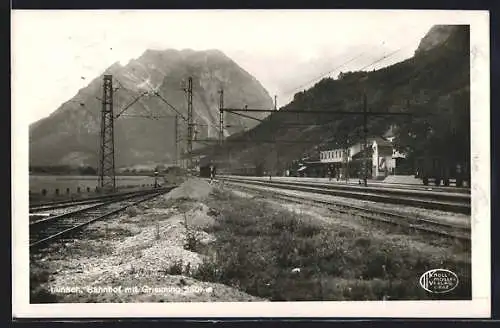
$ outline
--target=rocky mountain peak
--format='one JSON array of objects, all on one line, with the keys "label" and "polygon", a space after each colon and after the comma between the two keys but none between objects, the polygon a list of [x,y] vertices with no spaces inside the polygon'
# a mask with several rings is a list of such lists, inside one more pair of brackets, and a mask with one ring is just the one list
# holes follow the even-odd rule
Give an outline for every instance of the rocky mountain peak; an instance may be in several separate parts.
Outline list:
[{"label": "rocky mountain peak", "polygon": [[418,55],[422,53],[430,50],[447,41],[456,31],[460,29],[460,26],[456,25],[434,25],[429,31],[422,39],[418,47],[415,52],[415,55]]},{"label": "rocky mountain peak", "polygon": [[[113,74],[113,83],[117,88],[114,94],[114,110],[117,114],[142,92],[155,90],[174,107],[186,117],[187,113],[186,95],[182,89],[189,76],[193,78],[193,107],[196,126],[196,139],[216,139],[218,135],[218,92],[223,86],[226,106],[264,108],[272,108],[273,102],[268,93],[254,77],[219,50],[213,49],[203,51],[166,49],[147,49],[140,57],[130,60],[125,66],[116,61],[103,74]],[[33,141],[30,145],[30,162],[35,165],[62,164],[77,164],[96,165],[97,161],[100,112],[100,102],[96,100],[102,93],[102,76],[98,76],[87,86],[79,91],[77,95],[63,104],[47,118],[30,126],[30,137]],[[129,117],[125,115],[116,120],[115,127],[117,165],[129,165],[156,162],[165,163],[172,160],[175,144],[173,119],[151,120]],[[136,102],[124,113],[135,115],[156,115],[172,117],[176,115],[165,102],[151,93]],[[229,135],[247,130],[258,124],[253,120],[233,116],[226,120],[229,126],[224,134]],[[186,135],[185,126],[180,124],[180,135]],[[197,143],[193,147],[199,147],[203,144]]]}]

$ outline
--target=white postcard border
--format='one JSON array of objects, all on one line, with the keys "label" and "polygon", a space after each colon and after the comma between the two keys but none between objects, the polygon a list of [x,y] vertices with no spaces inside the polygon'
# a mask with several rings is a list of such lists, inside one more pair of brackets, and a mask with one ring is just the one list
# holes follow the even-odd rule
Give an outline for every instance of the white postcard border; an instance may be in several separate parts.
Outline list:
[{"label": "white postcard border", "polygon": [[[437,318],[448,317],[467,318],[478,317],[485,318],[490,316],[491,304],[490,221],[491,217],[490,180],[490,109],[489,96],[490,84],[489,13],[485,11],[418,11],[417,14],[434,15],[441,18],[442,24],[469,24],[471,35],[471,105],[472,239],[472,301],[406,301],[336,302],[279,302],[237,303],[231,302],[209,303],[161,303],[97,304],[29,304],[29,270],[28,193],[29,189],[28,146],[28,126],[23,113],[16,111],[16,99],[12,99],[12,150],[11,154],[12,170],[12,238],[13,316],[19,318],[60,317],[257,317],[392,317]],[[15,53],[13,53],[11,65],[13,79],[15,76]],[[11,35],[12,44],[16,42],[14,30]],[[391,11],[386,11],[391,14],[398,14]],[[15,82],[11,88],[16,88]],[[371,11],[365,13],[370,16]]]}]

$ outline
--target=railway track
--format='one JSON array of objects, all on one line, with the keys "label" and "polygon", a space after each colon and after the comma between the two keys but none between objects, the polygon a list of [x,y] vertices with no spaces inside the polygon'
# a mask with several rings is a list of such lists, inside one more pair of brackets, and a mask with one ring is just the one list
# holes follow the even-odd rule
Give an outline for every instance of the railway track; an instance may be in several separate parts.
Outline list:
[{"label": "railway track", "polygon": [[[368,181],[368,186],[380,189],[396,189],[437,192],[454,193],[466,194],[470,195],[471,189],[467,187],[445,186],[426,185],[409,184],[375,181]],[[357,178],[355,183],[351,179],[347,184],[345,180],[333,178],[330,180],[327,178],[299,177],[272,176],[272,181],[279,182],[293,182],[330,185],[334,185],[347,188],[352,187],[360,187]],[[228,175],[220,174],[219,177],[237,178],[254,180],[267,181],[269,180],[269,176],[262,176],[258,177],[254,176],[248,176]]]},{"label": "railway track", "polygon": [[264,180],[261,178],[235,178],[227,176],[219,177],[224,181],[233,182],[237,182],[255,185],[314,193],[335,196],[386,203],[397,204],[435,210],[439,210],[456,213],[471,214],[471,194],[461,193],[438,192],[393,188],[367,187],[362,186],[333,184],[310,182],[300,182]]},{"label": "railway track", "polygon": [[111,194],[94,197],[90,197],[82,199],[68,200],[41,203],[37,204],[30,204],[29,208],[29,212],[32,213],[47,211],[57,209],[90,204],[100,203],[105,201],[109,201],[125,197],[143,193],[145,190],[141,190],[137,191],[134,191]]},{"label": "railway track", "polygon": [[456,225],[419,216],[400,213],[393,211],[370,208],[366,208],[352,204],[327,201],[311,197],[286,195],[260,189],[240,183],[228,182],[224,184],[228,184],[253,194],[257,193],[263,196],[267,199],[284,200],[290,202],[301,204],[308,204],[316,206],[320,205],[321,207],[337,213],[343,213],[363,218],[368,220],[405,228],[412,230],[468,242],[470,239],[470,227]]},{"label": "railway track", "polygon": [[129,207],[153,198],[165,193],[174,188],[173,187],[144,191],[141,193],[137,193],[130,195],[125,195],[118,199],[116,198],[91,206],[83,208],[31,222],[29,226],[30,244],[30,250],[36,250],[41,248],[51,242],[75,232],[95,221],[100,220],[119,212]]}]

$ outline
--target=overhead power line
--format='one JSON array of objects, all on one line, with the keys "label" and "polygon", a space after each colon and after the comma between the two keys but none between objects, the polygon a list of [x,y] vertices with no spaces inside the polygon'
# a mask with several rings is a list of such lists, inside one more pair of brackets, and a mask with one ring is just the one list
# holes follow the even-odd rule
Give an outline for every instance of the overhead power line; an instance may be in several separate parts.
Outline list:
[{"label": "overhead power line", "polygon": [[403,47],[402,47],[386,55],[385,55],[371,63],[367,65],[360,69],[358,70],[361,71],[362,71],[367,68],[379,62],[392,56],[403,49]]},{"label": "overhead power line", "polygon": [[[134,99],[133,102],[128,105],[122,112],[128,108],[136,102],[142,97],[148,94],[151,94],[158,97],[180,116],[186,121],[187,119],[170,103],[156,90],[155,90],[150,86],[149,90],[147,91],[142,92],[140,96],[139,97]],[[115,78],[115,79],[120,86],[122,88],[130,92],[135,92],[131,90],[123,86],[123,85],[119,80]],[[118,116],[122,115],[120,113]]]},{"label": "overhead power line", "polygon": [[[368,52],[385,44],[385,40],[382,43],[375,45],[359,54],[346,61],[332,69],[296,87],[288,90],[279,94],[283,96],[288,95],[292,92],[296,91],[301,88],[310,84],[315,81],[317,81],[332,73],[343,66],[361,57]],[[391,56],[396,53],[414,43],[408,43],[408,44],[400,48],[393,53],[384,58],[380,59],[380,61]],[[376,63],[372,63],[359,70],[362,70]],[[389,37],[385,39],[389,39],[388,40],[392,39],[392,36]],[[395,34],[399,33],[398,30]]]},{"label": "overhead power line", "polygon": [[147,90],[138,96],[131,102],[122,109],[115,117],[115,119],[120,117],[124,112],[134,104],[141,98],[148,94]]},{"label": "overhead power line", "polygon": [[154,91],[153,94],[157,96],[173,110],[185,121],[187,122],[188,119],[182,114],[171,104],[157,91]]},{"label": "overhead power line", "polygon": [[338,69],[348,64],[361,57],[365,54],[374,49],[379,47],[385,43],[385,41],[384,41],[380,44],[375,45],[370,48],[365,50],[359,54],[353,57],[352,57],[346,61],[332,69],[304,83],[297,87],[284,92],[279,95],[287,95],[290,93],[310,84],[310,83],[321,79],[328,75],[329,75]]},{"label": "overhead power line", "polygon": [[367,51],[364,51],[364,52],[346,61],[325,73],[323,73],[320,75],[292,89],[290,89],[280,94],[281,95],[287,95],[291,93],[292,92],[296,91],[301,88],[308,85],[313,82],[323,78],[328,75],[347,64],[359,58],[364,55]]},{"label": "overhead power line", "polygon": [[255,120],[259,122],[261,122],[264,120],[256,118],[251,116],[236,112],[233,113],[233,114],[243,117]]}]

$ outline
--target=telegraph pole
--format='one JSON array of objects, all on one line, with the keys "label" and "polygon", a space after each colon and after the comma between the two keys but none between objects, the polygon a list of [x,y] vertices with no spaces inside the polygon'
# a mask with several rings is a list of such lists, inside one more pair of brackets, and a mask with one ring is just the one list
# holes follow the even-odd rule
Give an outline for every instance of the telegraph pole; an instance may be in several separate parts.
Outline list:
[{"label": "telegraph pole", "polygon": [[279,176],[281,171],[280,162],[280,156],[278,142],[275,143],[276,149],[276,170],[277,174],[275,175]]},{"label": "telegraph pole", "polygon": [[[221,88],[218,92],[219,94],[219,133],[218,137],[219,151],[218,149],[219,156],[222,156],[223,145],[224,143],[224,110],[223,112],[224,106],[224,91],[222,87]],[[230,150],[228,147],[228,153],[226,162],[227,162],[225,166],[228,171],[230,167],[230,161],[229,154]],[[223,162],[221,159],[221,167],[224,166],[222,163]],[[215,156],[212,157],[215,158]]]},{"label": "telegraph pole", "polygon": [[[271,133],[273,137],[272,138],[274,142],[273,141],[273,145],[275,153],[276,158],[274,159],[276,160],[275,165],[275,175],[278,176],[279,170],[279,158],[278,145],[278,141],[275,135]],[[269,117],[270,117],[270,127],[272,133],[273,126],[272,123],[274,122],[273,115],[273,113],[271,113]]]},{"label": "telegraph pole", "polygon": [[223,90],[221,87],[221,90],[219,92],[220,96],[219,103],[219,145],[222,146],[224,137],[224,114],[223,110],[224,106],[224,97]]},{"label": "telegraph pole", "polygon": [[178,120],[178,115],[175,115],[175,121],[174,125],[175,135],[175,165],[178,166],[179,164],[179,149],[178,145],[179,141]]},{"label": "telegraph pole", "polygon": [[[279,176],[280,170],[280,161],[279,146],[277,141],[275,142],[276,158],[276,176]],[[277,111],[277,95],[275,95],[274,98],[274,111]]]},{"label": "telegraph pole", "polygon": [[366,93],[364,93],[363,96],[363,121],[364,141],[364,148],[365,152],[364,165],[364,184],[365,188],[367,186],[368,166],[368,155],[367,134],[368,134],[367,119],[368,115],[367,110],[367,100]]},{"label": "telegraph pole", "polygon": [[193,106],[192,102],[193,98],[192,81],[192,77],[188,77],[188,88],[187,92],[188,100],[188,138],[187,142],[188,162],[188,168],[192,170],[192,152],[193,130]]},{"label": "telegraph pole", "polygon": [[102,101],[101,120],[100,143],[99,169],[98,184],[100,189],[109,189],[114,191],[116,186],[115,179],[114,143],[114,125],[113,102],[113,98],[112,75],[104,75],[103,82],[103,94]]},{"label": "telegraph pole", "polygon": [[348,183],[349,175],[349,169],[348,165],[349,159],[349,143],[350,141],[348,137],[347,137],[342,141],[344,142],[343,149],[344,157],[343,162],[344,172],[344,176],[346,183]]}]

